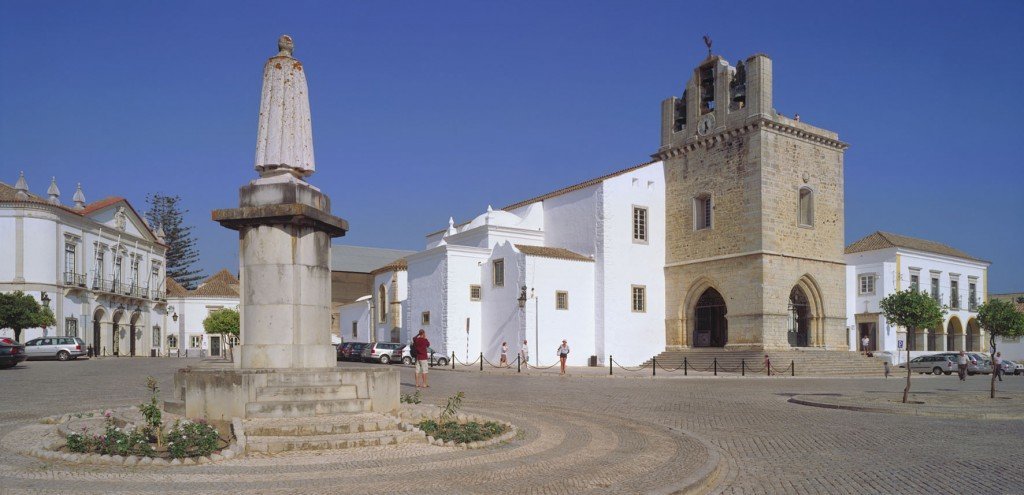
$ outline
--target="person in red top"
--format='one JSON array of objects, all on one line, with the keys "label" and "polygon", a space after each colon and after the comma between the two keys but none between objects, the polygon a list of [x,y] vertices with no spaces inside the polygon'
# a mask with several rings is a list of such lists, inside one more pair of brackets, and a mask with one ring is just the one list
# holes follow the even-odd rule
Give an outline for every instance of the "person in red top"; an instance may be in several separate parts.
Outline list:
[{"label": "person in red top", "polygon": [[429,388],[427,377],[429,366],[429,357],[428,350],[430,345],[429,341],[426,337],[425,330],[420,329],[417,335],[412,342],[412,352],[413,356],[416,360],[416,368],[414,372],[414,377],[416,384],[416,388],[421,388],[420,382],[424,388]]}]

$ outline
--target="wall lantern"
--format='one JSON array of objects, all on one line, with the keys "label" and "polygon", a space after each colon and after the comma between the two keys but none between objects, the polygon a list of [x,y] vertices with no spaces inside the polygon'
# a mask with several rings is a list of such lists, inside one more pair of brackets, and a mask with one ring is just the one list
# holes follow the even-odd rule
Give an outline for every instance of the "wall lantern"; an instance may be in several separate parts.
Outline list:
[{"label": "wall lantern", "polygon": [[176,312],[172,314],[172,320],[175,322],[177,322],[179,317],[178,316]]},{"label": "wall lantern", "polygon": [[40,298],[45,307],[49,307],[49,304],[51,300],[49,295],[45,292],[42,292]]},{"label": "wall lantern", "polygon": [[520,309],[526,308],[525,307],[527,299],[526,291],[526,287],[524,284],[521,288],[520,294],[517,300]]}]

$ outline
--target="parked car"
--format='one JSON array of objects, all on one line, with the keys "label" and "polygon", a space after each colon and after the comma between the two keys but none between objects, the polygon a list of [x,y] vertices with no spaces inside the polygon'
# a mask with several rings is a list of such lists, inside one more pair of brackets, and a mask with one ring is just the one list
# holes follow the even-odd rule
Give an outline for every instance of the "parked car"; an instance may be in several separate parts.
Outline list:
[{"label": "parked car", "polygon": [[1002,362],[1002,371],[1003,375],[1012,375],[1016,373],[1017,366],[1018,366],[1015,362],[1003,359]]},{"label": "parked car", "polygon": [[25,353],[29,359],[48,359],[55,358],[61,361],[65,361],[71,359],[76,359],[87,354],[86,345],[82,339],[75,337],[43,337],[28,341],[25,345]]},{"label": "parked car", "polygon": [[25,346],[9,339],[0,340],[0,369],[10,368],[27,359],[25,352]]},{"label": "parked car", "polygon": [[[448,365],[450,363],[449,358],[445,355],[437,355],[433,348],[428,348],[428,356],[434,356],[433,359],[432,366],[439,366],[443,367]],[[416,360],[412,353],[412,347],[411,344],[405,346],[402,350],[401,358],[403,364],[414,364]]]},{"label": "parked car", "polygon": [[[937,375],[944,374],[949,375],[957,370],[957,361],[955,357],[949,354],[937,354],[921,356],[911,359],[910,366],[911,371],[921,373],[931,373]],[[902,363],[899,368],[905,367]]]},{"label": "parked car", "polygon": [[1007,361],[1014,365],[1014,369],[1013,374],[1016,375],[1020,375],[1024,374],[1024,361]]},{"label": "parked car", "polygon": [[402,361],[400,349],[405,345],[399,343],[377,342],[367,345],[362,351],[362,360],[369,362],[378,362],[382,364],[388,364],[394,361]]},{"label": "parked car", "polygon": [[370,344],[362,342],[348,342],[339,347],[339,360],[354,361],[358,361],[362,360],[361,352],[364,348]]},{"label": "parked car", "polygon": [[990,356],[981,353],[969,352],[965,354],[974,361],[968,365],[968,374],[972,375],[975,374],[991,374],[993,369]]}]

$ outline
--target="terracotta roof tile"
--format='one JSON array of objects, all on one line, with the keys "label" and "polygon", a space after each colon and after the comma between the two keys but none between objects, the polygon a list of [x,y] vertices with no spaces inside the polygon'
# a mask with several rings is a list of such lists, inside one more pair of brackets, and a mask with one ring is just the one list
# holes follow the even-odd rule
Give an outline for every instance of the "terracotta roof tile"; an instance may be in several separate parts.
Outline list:
[{"label": "terracotta roof tile", "polygon": [[167,276],[166,281],[166,290],[167,296],[172,297],[183,297],[187,296],[189,291],[182,286],[173,279]]},{"label": "terracotta roof tile", "polygon": [[593,262],[593,258],[565,249],[561,248],[537,246],[525,245],[516,244],[515,246],[518,250],[527,255],[575,261]]},{"label": "terracotta roof tile", "polygon": [[846,248],[845,253],[849,254],[897,247],[961,258],[976,261],[988,262],[986,260],[980,259],[952,247],[937,242],[890,233],[877,231],[851,244]]},{"label": "terracotta roof tile", "polygon": [[375,275],[386,272],[393,271],[406,271],[408,268],[408,259],[403,257],[396,260],[372,271],[371,270],[371,274]]},{"label": "terracotta roof tile", "polygon": [[167,293],[169,297],[214,297],[239,298],[239,290],[240,282],[228,270],[222,269],[202,282],[196,289],[190,290],[186,289],[174,280],[168,277],[166,281]]}]

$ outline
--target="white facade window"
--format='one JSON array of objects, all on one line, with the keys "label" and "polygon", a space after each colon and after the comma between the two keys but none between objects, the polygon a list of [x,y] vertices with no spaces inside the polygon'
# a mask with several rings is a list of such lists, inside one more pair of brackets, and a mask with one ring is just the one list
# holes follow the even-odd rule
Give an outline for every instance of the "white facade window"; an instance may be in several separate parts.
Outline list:
[{"label": "white facade window", "polygon": [[71,317],[67,317],[69,318],[65,318],[65,327],[64,336],[73,337],[78,337],[78,319]]},{"label": "white facade window", "polygon": [[190,347],[193,348],[201,348],[203,339],[201,335],[191,335],[190,338]]},{"label": "white facade window", "polygon": [[918,273],[911,273],[910,278],[910,285],[912,290],[918,291],[920,286],[920,277]]},{"label": "white facade window", "polygon": [[800,226],[811,227],[814,223],[814,210],[813,193],[811,189],[807,187],[802,187],[799,192],[799,201],[798,222]]},{"label": "white facade window", "polygon": [[633,241],[640,243],[646,243],[648,239],[648,209],[644,207],[634,206],[633,209],[633,228],[632,233],[633,237]]},{"label": "white facade window", "polygon": [[65,243],[65,251],[64,268],[65,274],[70,275],[76,274],[77,265],[76,260],[77,259],[76,252],[76,245],[73,243]]},{"label": "white facade window", "polygon": [[567,291],[556,291],[556,306],[555,304],[557,310],[568,310],[568,297],[569,295]]},{"label": "white facade window", "polygon": [[357,338],[358,334],[358,321],[352,321],[351,328],[351,334],[353,339]]},{"label": "white facade window", "polygon": [[233,335],[228,335],[227,340],[227,344],[232,347],[239,345],[240,341],[239,336],[235,335],[231,334]]},{"label": "white facade window", "polygon": [[934,275],[931,279],[931,296],[934,300],[939,301],[940,297],[940,289],[939,291],[940,284],[939,277]]},{"label": "white facade window", "polygon": [[133,255],[131,259],[131,283],[133,288],[137,288],[139,285],[139,268],[140,258]]},{"label": "white facade window", "polygon": [[713,218],[712,214],[713,208],[712,199],[710,195],[702,195],[694,199],[694,230],[710,229],[713,225]]},{"label": "white facade window", "polygon": [[116,290],[117,290],[116,286],[121,280],[122,261],[123,259],[121,255],[117,255],[115,259],[114,269],[113,274],[113,282]]},{"label": "white facade window", "polygon": [[959,284],[958,280],[950,280],[950,307],[953,309],[960,309]]},{"label": "white facade window", "polygon": [[861,275],[859,278],[859,294],[875,294],[875,274],[869,274],[867,275]]},{"label": "white facade window", "polygon": [[492,262],[492,275],[493,285],[496,287],[504,287],[504,282],[505,276],[504,261],[503,259],[499,259]]},{"label": "white facade window", "polygon": [[169,349],[177,349],[178,347],[178,339],[176,335],[168,335],[167,338],[167,344]]},{"label": "white facade window", "polygon": [[632,312],[646,312],[646,286],[636,285],[631,286],[632,300],[632,305],[631,303]]},{"label": "white facade window", "polygon": [[156,347],[159,347],[162,340],[161,337],[161,328],[157,325],[152,326],[152,341]]},{"label": "white facade window", "polygon": [[975,282],[971,281],[969,284],[968,302],[968,306],[971,311],[975,310],[980,303],[977,298],[977,287]]},{"label": "white facade window", "polygon": [[430,311],[423,311],[421,315],[421,324],[424,325],[430,325]]},{"label": "white facade window", "polygon": [[481,285],[470,285],[470,301],[481,301]]},{"label": "white facade window", "polygon": [[101,246],[97,246],[96,249],[95,260],[94,277],[93,288],[100,288],[105,277],[105,254]]}]

